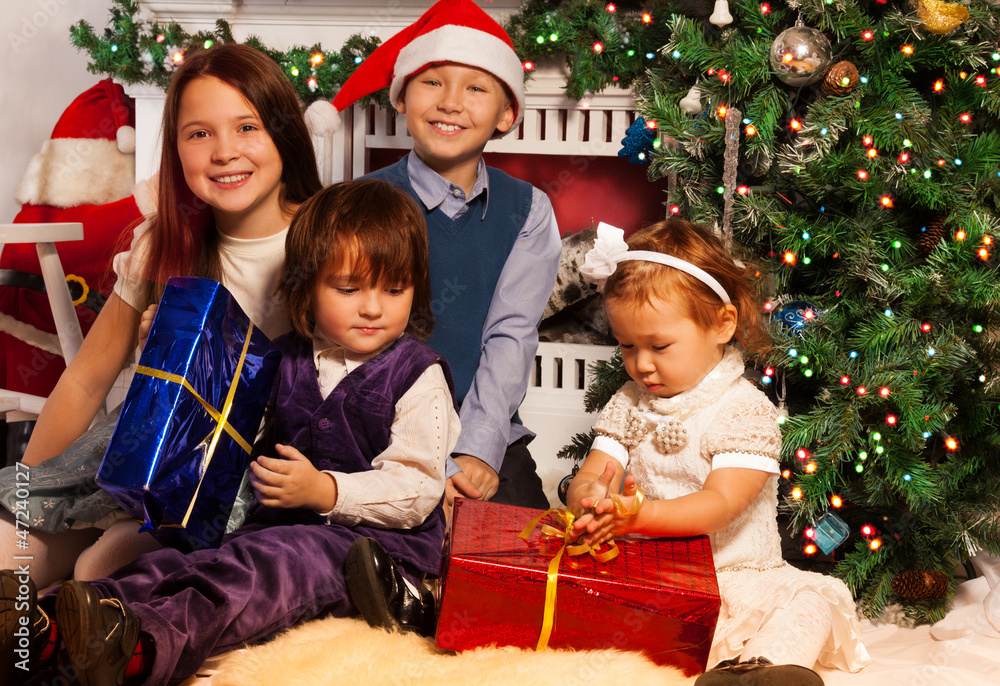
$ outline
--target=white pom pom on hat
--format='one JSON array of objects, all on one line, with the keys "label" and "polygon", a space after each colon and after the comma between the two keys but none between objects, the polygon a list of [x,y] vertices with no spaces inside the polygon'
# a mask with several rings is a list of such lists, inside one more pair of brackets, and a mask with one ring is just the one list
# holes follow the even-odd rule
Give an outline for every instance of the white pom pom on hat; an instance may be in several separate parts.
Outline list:
[{"label": "white pom pom on hat", "polygon": [[304,114],[307,127],[313,136],[322,137],[330,136],[338,130],[341,124],[341,118],[338,111],[329,101],[318,100],[309,105]]},{"label": "white pom pom on hat", "polygon": [[136,135],[134,126],[120,126],[116,133],[116,142],[119,151],[126,154],[134,153],[136,148]]},{"label": "white pom pom on hat", "polygon": [[[388,86],[390,102],[396,103],[408,78],[434,64],[450,62],[483,69],[505,84],[513,97],[514,121],[508,132],[517,128],[522,120],[525,106],[523,66],[502,26],[471,0],[440,0],[411,25],[403,29],[377,48],[343,85],[332,101],[332,110],[342,111],[362,98]],[[314,135],[323,135],[312,124],[307,110],[307,123]],[[316,123],[321,127],[325,126],[326,114]],[[330,133],[339,125],[339,118]]]}]

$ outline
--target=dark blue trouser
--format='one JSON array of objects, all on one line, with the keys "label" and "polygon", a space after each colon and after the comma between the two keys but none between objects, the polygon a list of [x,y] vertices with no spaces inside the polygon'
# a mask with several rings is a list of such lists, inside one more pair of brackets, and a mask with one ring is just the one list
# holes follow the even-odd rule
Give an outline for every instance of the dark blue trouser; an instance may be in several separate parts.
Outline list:
[{"label": "dark blue trouser", "polygon": [[186,555],[170,548],[143,555],[107,578],[91,582],[101,597],[121,599],[140,619],[142,631],[153,638],[155,649],[153,670],[146,685],[179,683],[196,672],[209,657],[255,642],[274,632],[320,615],[345,616],[357,613],[349,598],[344,577],[344,562],[350,544],[359,536],[354,530],[338,525],[313,525],[267,526],[253,524],[242,527],[225,538],[219,550],[199,550]]}]

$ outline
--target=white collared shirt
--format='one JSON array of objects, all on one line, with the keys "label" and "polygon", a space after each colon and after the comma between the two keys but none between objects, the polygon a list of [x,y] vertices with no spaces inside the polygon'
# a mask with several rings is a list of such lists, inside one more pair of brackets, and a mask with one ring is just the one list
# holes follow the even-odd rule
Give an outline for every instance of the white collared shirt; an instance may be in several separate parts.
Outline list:
[{"label": "white collared shirt", "polygon": [[[323,514],[329,521],[351,526],[362,524],[388,528],[409,528],[422,523],[438,504],[444,492],[446,461],[458,440],[460,424],[442,367],[436,364],[428,368],[396,403],[388,447],[372,461],[373,470],[358,472],[327,471],[337,483],[337,502],[332,511]],[[341,380],[376,354],[359,356],[326,341],[314,341],[314,356],[321,394],[325,399]]]}]

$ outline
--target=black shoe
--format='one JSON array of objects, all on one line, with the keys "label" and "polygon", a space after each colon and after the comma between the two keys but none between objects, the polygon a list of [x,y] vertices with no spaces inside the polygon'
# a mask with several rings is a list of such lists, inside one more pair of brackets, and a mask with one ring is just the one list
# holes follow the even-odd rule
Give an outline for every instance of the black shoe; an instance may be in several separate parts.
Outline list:
[{"label": "black shoe", "polygon": [[350,597],[369,625],[390,630],[415,632],[422,636],[433,637],[436,627],[435,604],[430,590],[422,589],[416,595],[404,581],[392,559],[374,538],[360,537],[353,542],[347,554],[346,563],[346,579]]},{"label": "black shoe", "polygon": [[[51,628],[48,616],[38,607],[36,587],[27,574],[18,574],[11,570],[2,570],[0,574],[0,651],[0,672],[3,684],[20,684],[37,669],[39,656],[47,643]],[[27,624],[23,625],[21,619],[28,616]]]},{"label": "black shoe", "polygon": [[120,686],[124,683],[125,670],[138,642],[140,626],[139,619],[120,600],[102,600],[89,583],[70,580],[60,588],[56,601],[56,620],[64,645],[65,655],[77,672],[78,683],[82,686]]},{"label": "black shoe", "polygon": [[720,663],[715,667],[699,676],[696,680],[694,686],[823,686],[824,682],[813,670],[797,665],[775,665],[765,658],[752,658],[744,663],[737,660],[728,660]]}]

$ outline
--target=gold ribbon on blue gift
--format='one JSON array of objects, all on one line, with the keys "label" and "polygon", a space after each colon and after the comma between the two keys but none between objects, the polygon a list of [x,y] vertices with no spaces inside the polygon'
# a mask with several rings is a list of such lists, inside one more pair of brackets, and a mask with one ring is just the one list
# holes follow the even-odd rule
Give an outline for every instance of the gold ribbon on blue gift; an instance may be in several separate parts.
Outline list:
[{"label": "gold ribbon on blue gift", "polygon": [[[564,553],[573,556],[588,554],[601,563],[609,562],[619,555],[619,549],[613,538],[608,541],[606,550],[601,550],[603,543],[595,547],[585,543],[574,543],[574,524],[576,517],[572,512],[562,508],[550,508],[531,520],[518,536],[527,541],[535,529],[541,525],[540,534],[547,537],[562,539],[563,544],[551,559],[547,571],[546,589],[542,625],[535,652],[546,650],[554,625],[554,617],[559,568]],[[638,487],[632,506],[626,507],[618,494],[612,494],[611,499],[616,512],[623,516],[632,516],[638,512],[644,501],[644,492]],[[563,529],[558,528],[541,521],[550,515],[554,516]]]},{"label": "gold ribbon on blue gift", "polygon": [[254,326],[251,322],[246,333],[242,350],[228,392],[221,410],[217,410],[199,394],[185,377],[142,365],[137,366],[136,373],[179,384],[192,395],[216,423],[207,449],[204,454],[199,476],[199,481],[181,524],[166,526],[186,527],[195,504],[203,481],[221,435],[224,430],[247,454],[251,453],[252,447],[228,421],[236,391],[248,351]]}]

